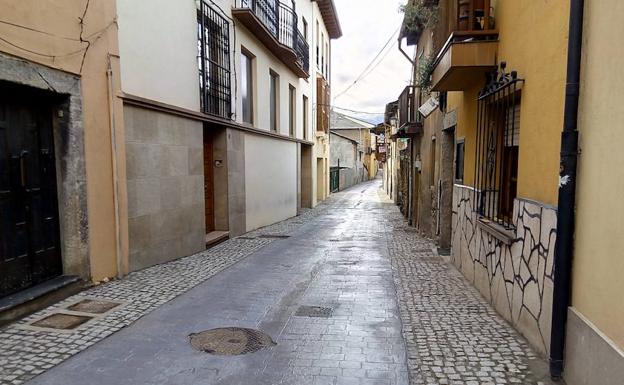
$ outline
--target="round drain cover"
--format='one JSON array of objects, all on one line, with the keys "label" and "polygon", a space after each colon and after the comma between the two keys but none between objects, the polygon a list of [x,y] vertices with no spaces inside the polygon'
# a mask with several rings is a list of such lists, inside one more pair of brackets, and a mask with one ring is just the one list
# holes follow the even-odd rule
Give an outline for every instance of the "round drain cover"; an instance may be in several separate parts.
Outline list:
[{"label": "round drain cover", "polygon": [[267,347],[277,345],[269,336],[261,331],[243,328],[228,327],[215,329],[189,335],[191,346],[197,350],[211,354],[228,356],[241,355],[258,351]]}]

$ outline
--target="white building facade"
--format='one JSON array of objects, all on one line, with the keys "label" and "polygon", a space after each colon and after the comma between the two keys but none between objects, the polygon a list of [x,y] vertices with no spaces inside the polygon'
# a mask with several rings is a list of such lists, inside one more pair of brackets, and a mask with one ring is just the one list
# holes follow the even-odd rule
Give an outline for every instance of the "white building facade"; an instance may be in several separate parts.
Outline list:
[{"label": "white building facade", "polygon": [[[312,207],[328,196],[329,154],[329,130],[322,127],[323,114],[329,107],[331,40],[342,35],[333,1],[287,0],[152,0],[149,5],[132,0],[117,0],[119,33],[120,95],[123,105],[123,139],[119,148],[121,173],[125,174],[128,226],[128,257],[126,270],[134,270],[194,253],[204,249],[212,234],[234,236],[295,216],[301,208]],[[319,83],[323,92],[319,101]]]}]

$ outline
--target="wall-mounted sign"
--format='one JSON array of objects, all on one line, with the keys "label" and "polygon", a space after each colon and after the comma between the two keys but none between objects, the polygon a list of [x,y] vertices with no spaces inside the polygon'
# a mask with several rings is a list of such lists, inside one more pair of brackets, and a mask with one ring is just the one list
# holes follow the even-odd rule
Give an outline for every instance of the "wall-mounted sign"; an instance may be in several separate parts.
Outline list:
[{"label": "wall-mounted sign", "polygon": [[430,97],[423,105],[419,107],[419,111],[425,118],[429,116],[439,105],[439,103],[438,99],[434,97]]}]

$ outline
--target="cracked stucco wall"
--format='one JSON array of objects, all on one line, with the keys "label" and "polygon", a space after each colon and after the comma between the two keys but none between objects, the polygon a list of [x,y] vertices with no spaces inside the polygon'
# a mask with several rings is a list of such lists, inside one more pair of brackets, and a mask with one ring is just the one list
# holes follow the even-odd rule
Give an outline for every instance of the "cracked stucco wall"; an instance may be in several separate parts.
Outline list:
[{"label": "cracked stucco wall", "polygon": [[[38,2],[34,8],[31,2],[0,0],[3,20],[10,20],[11,24],[0,24],[0,51],[20,63],[19,67],[0,65],[0,71],[6,80],[10,75],[16,82],[44,89],[54,88],[58,93],[71,95],[71,103],[81,103],[80,116],[76,118],[76,124],[80,124],[81,129],[69,131],[71,140],[80,140],[81,152],[71,149],[77,160],[70,168],[76,173],[82,173],[84,177],[80,181],[80,194],[72,194],[69,199],[73,200],[86,195],[86,203],[79,203],[85,209],[77,220],[88,225],[81,227],[88,244],[79,246],[89,262],[80,275],[96,280],[117,275],[118,266],[115,255],[127,253],[127,221],[125,191],[125,161],[124,134],[121,101],[116,96],[109,100],[109,81],[107,71],[112,70],[113,95],[117,95],[120,88],[119,79],[119,58],[116,1],[70,0],[58,0],[51,2]],[[111,130],[111,107],[114,111],[117,158],[113,161]],[[76,90],[69,90],[61,84],[64,76],[78,83]],[[117,189],[113,177],[115,164],[118,177]],[[117,215],[114,198],[117,192],[119,209]],[[119,222],[118,232],[116,228],[116,215]],[[37,68],[40,74],[32,69]]]}]

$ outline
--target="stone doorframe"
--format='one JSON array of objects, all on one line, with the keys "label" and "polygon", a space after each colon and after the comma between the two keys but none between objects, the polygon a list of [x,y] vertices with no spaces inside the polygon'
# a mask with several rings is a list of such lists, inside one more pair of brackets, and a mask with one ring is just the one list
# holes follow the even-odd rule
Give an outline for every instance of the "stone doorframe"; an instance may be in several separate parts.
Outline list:
[{"label": "stone doorframe", "polygon": [[84,279],[90,278],[87,199],[83,117],[82,112],[81,81],[79,76],[0,53],[0,80],[23,86],[47,91],[55,96],[52,103],[54,108],[53,125],[56,159],[57,189],[62,258],[64,275],[76,275]]}]

